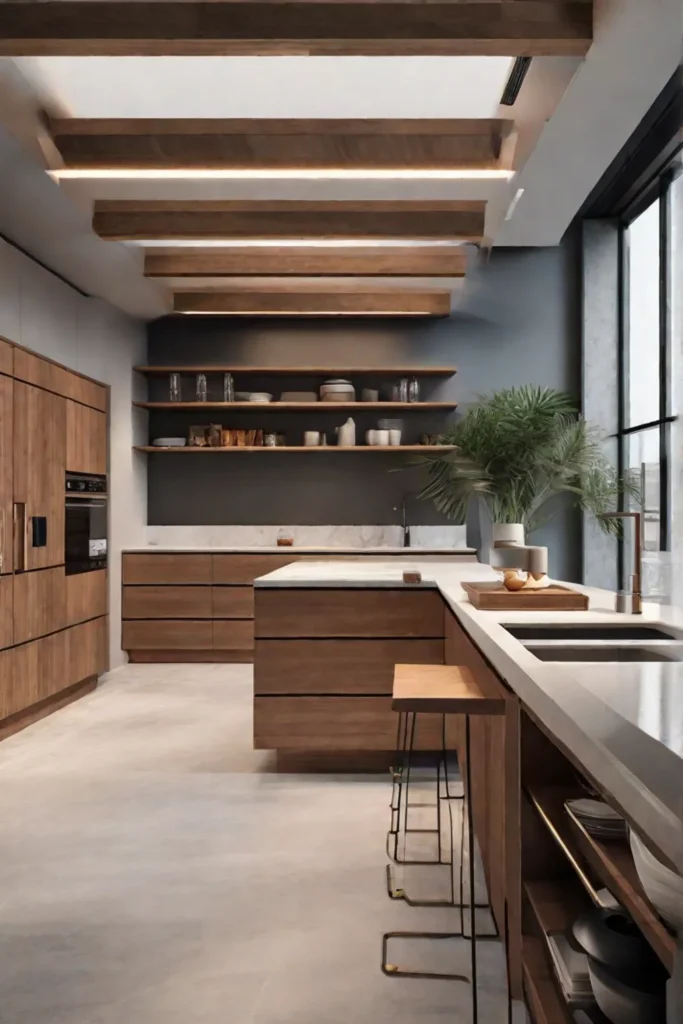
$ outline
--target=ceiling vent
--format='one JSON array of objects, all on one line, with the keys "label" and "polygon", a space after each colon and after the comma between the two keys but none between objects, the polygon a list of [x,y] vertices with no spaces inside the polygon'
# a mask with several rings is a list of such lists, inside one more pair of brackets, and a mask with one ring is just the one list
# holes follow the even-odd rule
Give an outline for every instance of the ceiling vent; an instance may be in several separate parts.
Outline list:
[{"label": "ceiling vent", "polygon": [[517,57],[514,62],[513,67],[506,84],[500,101],[502,105],[512,106],[516,101],[519,93],[528,71],[532,57]]}]

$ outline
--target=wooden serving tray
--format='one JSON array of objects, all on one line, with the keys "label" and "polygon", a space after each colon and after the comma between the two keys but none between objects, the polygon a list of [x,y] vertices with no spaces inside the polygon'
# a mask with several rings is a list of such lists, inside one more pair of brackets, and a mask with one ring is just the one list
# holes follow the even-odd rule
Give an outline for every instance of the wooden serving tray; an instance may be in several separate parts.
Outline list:
[{"label": "wooden serving tray", "polygon": [[570,588],[554,584],[542,590],[531,590],[509,591],[499,582],[463,582],[462,586],[474,607],[481,610],[514,610],[553,611],[588,610],[590,600],[586,594]]}]

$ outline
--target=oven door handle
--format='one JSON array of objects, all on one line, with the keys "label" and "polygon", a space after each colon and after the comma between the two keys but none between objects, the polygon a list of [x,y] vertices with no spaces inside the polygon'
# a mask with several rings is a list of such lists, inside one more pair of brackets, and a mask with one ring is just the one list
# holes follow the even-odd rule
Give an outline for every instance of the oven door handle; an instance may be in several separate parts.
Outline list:
[{"label": "oven door handle", "polygon": [[80,501],[67,501],[64,506],[71,509],[90,508],[106,508],[106,504],[104,501],[100,502],[88,502],[78,500]]}]

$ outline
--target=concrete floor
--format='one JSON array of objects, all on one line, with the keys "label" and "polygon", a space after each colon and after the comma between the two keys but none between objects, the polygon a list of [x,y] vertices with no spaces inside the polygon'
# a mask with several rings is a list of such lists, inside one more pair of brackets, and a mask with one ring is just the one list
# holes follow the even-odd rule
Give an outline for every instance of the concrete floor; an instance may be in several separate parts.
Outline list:
[{"label": "concrete floor", "polygon": [[[4,1024],[470,1024],[468,988],[453,982],[391,979],[379,972],[382,931],[393,929],[457,928],[453,910],[415,910],[386,898],[384,839],[388,821],[389,783],[385,777],[276,775],[270,755],[251,751],[251,668],[247,666],[171,666],[127,666],[88,697],[0,743],[0,1021]],[[499,943],[481,945],[481,1024],[504,1024],[503,959]],[[441,943],[428,962],[466,971],[469,952],[464,942]],[[413,946],[397,951],[402,961],[419,962],[426,952]]]}]

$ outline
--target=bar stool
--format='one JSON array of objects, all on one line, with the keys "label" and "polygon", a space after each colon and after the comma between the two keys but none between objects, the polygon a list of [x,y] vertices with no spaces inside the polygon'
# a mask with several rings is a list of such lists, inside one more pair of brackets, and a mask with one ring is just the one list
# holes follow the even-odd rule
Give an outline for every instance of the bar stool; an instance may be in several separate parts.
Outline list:
[{"label": "bar stool", "polygon": [[[406,725],[406,736],[410,753],[410,743],[414,738],[416,716],[421,713],[448,715],[460,715],[464,717],[464,811],[467,820],[470,936],[465,935],[463,906],[461,897],[461,926],[458,932],[390,932],[383,935],[382,971],[391,977],[415,977],[454,980],[470,984],[472,999],[472,1024],[478,1024],[476,905],[475,896],[475,843],[473,819],[470,716],[502,715],[505,711],[505,701],[499,697],[489,697],[482,692],[470,670],[462,666],[424,665],[395,665],[392,709],[413,718],[410,730]],[[414,939],[437,940],[463,938],[471,942],[471,976],[451,973],[406,970],[388,962],[388,949],[391,939]],[[508,995],[508,1018],[510,1014],[510,1001]]]}]

